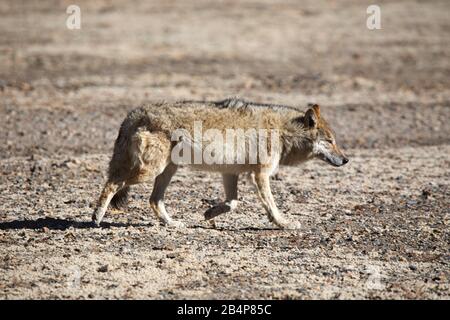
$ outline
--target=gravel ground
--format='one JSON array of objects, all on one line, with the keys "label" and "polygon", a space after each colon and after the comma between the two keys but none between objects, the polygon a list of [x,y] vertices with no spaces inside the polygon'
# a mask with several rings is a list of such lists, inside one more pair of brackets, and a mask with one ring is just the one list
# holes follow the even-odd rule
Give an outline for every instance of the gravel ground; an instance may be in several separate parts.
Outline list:
[{"label": "gravel ground", "polygon": [[[69,30],[65,27],[66,1],[6,1],[0,2],[0,119],[0,292],[1,299],[123,298],[180,299],[192,298],[345,299],[449,299],[450,145],[450,26],[448,1],[378,1],[382,12],[382,30],[368,31],[365,26],[367,2],[363,1],[189,1],[76,1],[82,11],[82,30]],[[316,160],[295,168],[283,167],[272,185],[279,208],[290,218],[302,222],[301,230],[282,231],[270,224],[254,192],[244,179],[239,186],[241,201],[239,209],[218,218],[215,229],[203,220],[203,212],[223,195],[220,175],[180,170],[169,187],[165,204],[173,217],[188,224],[184,229],[162,227],[150,210],[148,202],[152,184],[135,186],[127,210],[108,212],[102,228],[91,228],[90,215],[103,183],[118,126],[128,111],[141,104],[160,100],[193,99],[218,99],[237,95],[250,100],[288,104],[304,108],[308,102],[318,102],[351,162],[343,168],[334,168]]]}]

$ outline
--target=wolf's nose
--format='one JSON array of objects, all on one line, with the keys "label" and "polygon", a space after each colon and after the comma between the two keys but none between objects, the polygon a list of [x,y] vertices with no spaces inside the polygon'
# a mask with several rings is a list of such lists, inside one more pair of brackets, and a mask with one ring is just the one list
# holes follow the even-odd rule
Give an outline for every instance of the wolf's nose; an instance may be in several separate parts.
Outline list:
[{"label": "wolf's nose", "polygon": [[344,165],[349,162],[349,159],[344,157],[342,161],[343,162],[343,166]]}]

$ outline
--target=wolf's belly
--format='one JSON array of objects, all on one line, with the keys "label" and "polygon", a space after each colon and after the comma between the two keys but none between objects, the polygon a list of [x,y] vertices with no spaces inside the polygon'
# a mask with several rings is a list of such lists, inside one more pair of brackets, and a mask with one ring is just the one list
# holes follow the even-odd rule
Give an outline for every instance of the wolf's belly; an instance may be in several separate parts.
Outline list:
[{"label": "wolf's belly", "polygon": [[237,174],[247,172],[252,172],[256,170],[262,165],[254,164],[190,164],[187,165],[190,169],[198,171],[217,172],[224,173]]}]

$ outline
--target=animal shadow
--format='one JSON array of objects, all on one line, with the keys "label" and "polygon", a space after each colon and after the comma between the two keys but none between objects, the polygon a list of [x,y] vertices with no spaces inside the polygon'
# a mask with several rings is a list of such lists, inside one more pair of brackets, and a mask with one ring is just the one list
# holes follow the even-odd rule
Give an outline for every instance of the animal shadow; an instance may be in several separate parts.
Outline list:
[{"label": "animal shadow", "polygon": [[[17,220],[5,222],[0,222],[0,230],[9,230],[32,229],[38,229],[47,228],[51,230],[64,230],[68,229],[72,227],[76,229],[82,229],[95,228],[94,224],[89,221],[79,221],[68,219],[53,218],[49,217],[39,218],[35,220],[31,220],[27,219],[23,220]],[[106,222],[102,222],[100,226],[101,228],[120,227],[126,228],[132,226],[134,227],[149,226],[148,224],[112,223]]]}]

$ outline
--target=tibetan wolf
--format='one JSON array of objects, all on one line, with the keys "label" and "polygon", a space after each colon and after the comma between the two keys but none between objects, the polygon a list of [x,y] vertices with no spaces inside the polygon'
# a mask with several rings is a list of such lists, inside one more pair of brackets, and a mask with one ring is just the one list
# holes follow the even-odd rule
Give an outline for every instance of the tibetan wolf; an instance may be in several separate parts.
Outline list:
[{"label": "tibetan wolf", "polygon": [[271,191],[269,177],[275,173],[279,165],[296,165],[310,159],[317,158],[338,167],[346,164],[349,160],[338,147],[332,130],[322,116],[318,105],[310,105],[305,113],[293,107],[280,105],[260,104],[238,99],[227,99],[219,102],[195,101],[185,101],[173,103],[162,102],[137,108],[129,113],[121,125],[109,166],[108,179],[100,195],[92,220],[97,226],[101,222],[109,204],[118,209],[126,204],[128,191],[131,185],[151,181],[155,184],[150,199],[150,206],[163,223],[170,226],[182,226],[181,222],[173,220],[166,211],[163,200],[165,191],[178,167],[187,165],[196,169],[222,173],[225,195],[225,201],[208,209],[205,213],[205,219],[209,220],[221,214],[235,209],[238,203],[237,187],[239,175],[247,173],[251,178],[270,221],[281,228],[292,229],[299,228],[300,223],[287,220],[278,210]]}]

